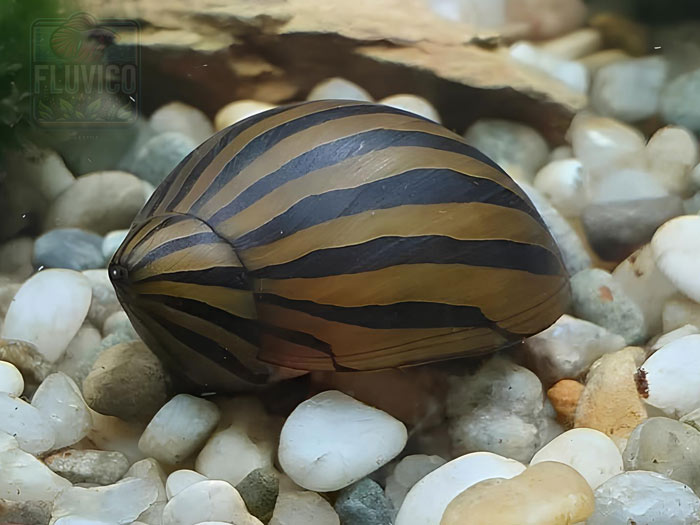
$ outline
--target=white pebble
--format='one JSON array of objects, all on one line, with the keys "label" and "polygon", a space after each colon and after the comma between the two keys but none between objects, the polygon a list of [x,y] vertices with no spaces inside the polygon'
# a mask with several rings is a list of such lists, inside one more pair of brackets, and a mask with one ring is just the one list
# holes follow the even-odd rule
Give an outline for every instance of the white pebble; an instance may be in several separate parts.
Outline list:
[{"label": "white pebble", "polygon": [[17,398],[4,393],[0,393],[0,430],[15,437],[21,449],[34,455],[39,455],[51,449],[54,445],[56,437],[52,423],[49,418],[35,407]]},{"label": "white pebble", "polygon": [[254,100],[240,100],[229,103],[218,111],[215,117],[215,130],[219,131],[249,117],[274,108],[275,106],[271,104]]},{"label": "white pebble", "polygon": [[191,138],[198,144],[203,142],[215,133],[212,124],[208,117],[199,109],[181,102],[171,102],[158,108],[150,117],[150,126],[158,133],[163,133],[167,131],[176,131],[187,135]]},{"label": "white pebble", "polygon": [[145,458],[145,455],[139,450],[138,445],[139,439],[143,433],[144,425],[135,423],[128,423],[116,417],[103,415],[95,411],[91,411],[92,418],[93,422],[92,427],[87,437],[98,449],[104,450],[121,452],[127,457],[130,463],[136,462]]},{"label": "white pebble", "polygon": [[668,71],[667,61],[663,57],[653,56],[616,62],[605,66],[598,70],[593,81],[591,91],[591,105],[599,114],[612,117],[629,122],[637,121],[651,116],[657,113],[659,105],[661,90],[665,83]]},{"label": "white pebble", "polygon": [[692,335],[700,333],[700,329],[694,325],[690,324],[686,324],[660,335],[649,347],[650,354],[651,353],[655,352],[664,346],[675,340],[679,339],[688,335]]},{"label": "white pebble", "polygon": [[175,464],[183,461],[196,451],[206,440],[215,428],[219,420],[219,409],[209,401],[186,394],[179,394],[166,403],[151,420],[139,441],[139,449],[145,454],[167,464]]},{"label": "white pebble", "polygon": [[693,133],[688,129],[678,126],[667,126],[655,132],[649,140],[646,147],[650,170],[655,175],[668,191],[681,195],[686,195],[691,186],[691,170],[698,161],[698,143]]},{"label": "white pebble", "polygon": [[569,465],[581,474],[589,484],[593,490],[612,477],[623,471],[623,462],[621,454],[616,444],[607,436],[600,431],[588,428],[575,428],[556,437],[536,453],[529,464],[533,465],[545,461],[555,461]]},{"label": "white pebble", "polygon": [[0,393],[6,393],[12,396],[16,397],[21,395],[24,389],[24,381],[22,375],[19,371],[13,364],[6,361],[0,361]]},{"label": "white pebble", "polygon": [[48,376],[37,389],[32,399],[32,405],[51,421],[56,437],[53,449],[62,448],[76,443],[85,437],[92,427],[92,418],[88,407],[83,399],[79,389],[72,379],[61,372],[57,372]]},{"label": "white pebble", "polygon": [[69,488],[60,493],[56,499],[52,511],[52,520],[56,520],[66,517],[79,517],[99,523],[103,522],[115,525],[126,525],[131,523],[157,499],[158,491],[152,484],[145,480],[137,478],[126,478],[116,483],[111,485],[90,488],[74,487]]},{"label": "white pebble", "polygon": [[409,490],[421,479],[431,472],[445,464],[446,462],[441,456],[418,454],[404,457],[400,462],[396,464],[392,473],[386,480],[385,494],[393,505],[394,509],[399,509],[405,498]]},{"label": "white pebble", "polygon": [[15,296],[7,312],[1,337],[7,339],[17,339],[30,342],[36,346],[38,351],[49,361],[54,362],[60,358],[82,324],[89,310],[92,294],[90,282],[78,272],[62,269],[50,269],[39,272],[25,282]]},{"label": "white pebble", "polygon": [[511,58],[516,61],[527,66],[537,69],[546,74],[560,81],[573,90],[582,93],[587,91],[590,80],[588,70],[579,62],[563,59],[538,47],[526,42],[517,42],[510,47],[509,52]]},{"label": "white pebble", "polygon": [[648,358],[640,368],[643,372],[648,386],[648,397],[644,399],[646,403],[661,410],[665,414],[673,418],[678,418],[700,407],[700,383],[697,379],[700,375],[700,335],[690,335],[673,341],[660,349]]},{"label": "white pebble", "polygon": [[186,469],[181,469],[172,472],[167,478],[165,487],[167,498],[170,499],[189,486],[199,482],[207,480],[207,477],[195,471]]},{"label": "white pebble", "polygon": [[429,101],[422,97],[411,94],[396,94],[378,101],[378,103],[392,107],[408,111],[438,123],[440,123],[440,117],[437,111]]},{"label": "white pebble", "polygon": [[573,60],[598,51],[602,46],[602,37],[599,30],[592,28],[583,28],[557,38],[549,40],[540,44],[540,49],[564,59]]},{"label": "white pebble", "polygon": [[399,454],[406,444],[407,430],[403,423],[382,411],[366,405],[338,391],[325,391],[299,404],[285,422],[280,436],[279,461],[285,473],[298,484],[306,489],[324,492],[338,490],[349,485],[376,470]]},{"label": "white pebble", "polygon": [[648,171],[634,168],[624,168],[615,171],[601,178],[593,178],[591,200],[595,203],[607,203],[659,198],[668,196],[668,191],[656,177]]},{"label": "white pebble", "polygon": [[60,491],[71,486],[70,482],[54,473],[42,462],[30,454],[18,448],[18,444],[16,440],[4,432],[0,432],[0,483],[0,498],[15,501],[52,501]]},{"label": "white pebble", "polygon": [[575,155],[594,176],[600,175],[596,170],[601,170],[605,174],[615,167],[636,167],[634,162],[638,162],[640,167],[644,166],[644,158],[645,139],[642,133],[635,128],[610,118],[597,116],[583,112],[578,114],[573,119],[567,134]]},{"label": "white pebble", "polygon": [[660,227],[653,236],[651,244],[656,264],[663,274],[685,295],[696,302],[700,302],[700,272],[698,272],[698,261],[700,261],[700,215],[687,215],[672,219]]},{"label": "white pebble", "polygon": [[193,525],[205,521],[224,521],[241,525],[252,525],[257,522],[248,512],[244,502],[237,490],[227,482],[219,480],[205,480],[194,484],[184,489],[174,496],[166,505],[163,512],[163,522],[169,525]]},{"label": "white pebble", "polygon": [[395,525],[439,525],[443,514],[449,503],[457,496],[471,486],[484,480],[494,478],[511,478],[520,474],[525,470],[525,466],[518,462],[498,455],[486,452],[477,452],[465,455],[448,462],[430,473],[416,483],[408,493],[396,517]]},{"label": "white pebble", "polygon": [[325,80],[317,84],[310,92],[307,97],[308,101],[328,99],[352,100],[372,102],[373,98],[367,91],[355,83],[339,77],[334,77]]},{"label": "white pebble", "polygon": [[590,185],[587,174],[584,170],[581,163],[578,159],[571,159],[555,160],[549,163],[539,170],[533,182],[534,187],[541,193],[566,217],[575,217],[580,215],[590,199]]},{"label": "white pebble", "polygon": [[680,294],[675,295],[677,296],[672,297],[663,304],[662,316],[662,323],[663,331],[670,331],[688,324],[700,327],[700,304]]},{"label": "white pebble", "polygon": [[338,516],[333,508],[328,501],[315,492],[305,491],[282,492],[278,497],[269,525],[340,525],[340,521]]},{"label": "white pebble", "polygon": [[[72,515],[70,516],[63,517],[55,521],[53,525],[114,525],[110,522],[96,521],[92,518],[87,518],[80,516],[76,516]],[[132,525],[139,523],[137,522],[132,522]]]},{"label": "white pebble", "polygon": [[124,240],[130,230],[115,230],[106,234],[102,243],[102,253],[106,261],[109,261]]}]

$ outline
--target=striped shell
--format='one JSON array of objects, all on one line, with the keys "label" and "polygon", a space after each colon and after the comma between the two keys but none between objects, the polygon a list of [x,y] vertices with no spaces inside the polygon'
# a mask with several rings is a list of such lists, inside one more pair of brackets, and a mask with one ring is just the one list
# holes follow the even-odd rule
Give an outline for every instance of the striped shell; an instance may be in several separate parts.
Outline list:
[{"label": "striped shell", "polygon": [[177,370],[197,384],[224,389],[233,374],[246,382],[265,382],[277,367],[305,370],[371,370],[411,365],[488,352],[518,341],[549,326],[562,314],[570,299],[568,278],[555,243],[528,197],[496,164],[445,128],[404,111],[368,103],[326,100],[276,108],[249,118],[217,133],[192,152],[162,183],[134,221],[131,231],[112,259],[109,272],[120,300],[142,338]]}]

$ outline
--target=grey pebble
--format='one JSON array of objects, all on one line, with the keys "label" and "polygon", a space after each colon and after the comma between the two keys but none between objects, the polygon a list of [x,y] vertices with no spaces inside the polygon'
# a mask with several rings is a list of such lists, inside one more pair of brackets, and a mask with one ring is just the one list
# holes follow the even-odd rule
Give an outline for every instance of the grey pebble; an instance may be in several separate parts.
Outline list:
[{"label": "grey pebble", "polygon": [[365,478],[340,491],[334,507],[340,519],[341,525],[392,525],[392,507],[379,484],[369,478]]},{"label": "grey pebble", "polygon": [[676,124],[684,126],[696,131],[700,131],[700,108],[695,102],[700,96],[700,69],[695,70],[678,76],[667,84],[662,93],[661,98],[661,114],[664,120],[671,124]]},{"label": "grey pebble", "polygon": [[168,398],[169,390],[169,382],[168,377],[159,359],[141,341],[133,341],[113,346],[103,351],[96,360],[90,372],[83,382],[83,393],[86,403],[94,410],[103,414],[118,417],[127,421],[147,421],[164,405]]},{"label": "grey pebble", "polygon": [[4,499],[0,499],[0,524],[7,525],[48,525],[51,517],[52,502],[48,501],[15,501]]},{"label": "grey pebble", "polygon": [[120,452],[96,450],[79,450],[69,449],[51,455],[45,458],[44,463],[54,472],[74,483],[88,483],[102,485],[108,485],[116,482],[126,473],[129,467],[129,462],[125,455]]},{"label": "grey pebble", "polygon": [[625,470],[643,470],[656,472],[687,485],[696,492],[700,490],[700,432],[691,426],[669,418],[661,417],[652,417],[636,427],[630,436],[623,453],[623,459]]},{"label": "grey pebble", "polygon": [[235,487],[238,491],[243,499],[250,513],[264,523],[266,523],[271,519],[279,492],[279,476],[271,469],[259,468],[252,471]]},{"label": "grey pebble", "polygon": [[646,324],[642,310],[624,291],[608,272],[597,268],[593,268],[579,272],[571,278],[571,284],[574,314],[578,317],[596,324],[605,328],[611,332],[621,335],[627,345],[636,345],[645,341],[647,334]]},{"label": "grey pebble", "polygon": [[135,156],[131,171],[156,187],[197,145],[190,137],[178,132],[167,132],[152,137],[141,146]]},{"label": "grey pebble", "polygon": [[628,256],[641,246],[649,241],[658,227],[672,218],[684,214],[683,202],[678,196],[669,196],[650,199],[644,199],[620,202],[609,202],[588,205],[583,211],[582,220],[587,237],[592,247],[601,258],[611,261],[620,261]]},{"label": "grey pebble", "polygon": [[78,271],[102,267],[105,261],[102,251],[102,236],[77,228],[53,229],[37,238],[34,245],[33,263],[36,268],[64,268]]}]

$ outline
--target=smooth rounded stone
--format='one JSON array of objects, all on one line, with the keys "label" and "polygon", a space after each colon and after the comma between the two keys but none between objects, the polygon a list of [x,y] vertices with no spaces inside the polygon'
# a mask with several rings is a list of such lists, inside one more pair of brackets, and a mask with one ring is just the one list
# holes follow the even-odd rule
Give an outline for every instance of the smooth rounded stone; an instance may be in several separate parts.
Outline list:
[{"label": "smooth rounded stone", "polygon": [[620,474],[610,479],[595,491],[596,509],[586,522],[589,525],[628,525],[632,523],[639,525],[691,525],[700,522],[700,500],[690,488],[683,484],[653,472],[634,471]]},{"label": "smooth rounded stone", "polygon": [[635,128],[611,118],[593,115],[582,111],[576,115],[572,121],[567,134],[575,155],[595,177],[601,168],[608,174],[612,167],[625,165],[631,161],[643,159],[646,142],[642,133]]},{"label": "smooth rounded stone", "polygon": [[655,261],[661,272],[685,295],[696,302],[700,302],[700,275],[697,271],[697,262],[700,258],[700,215],[686,215],[669,220],[657,230],[651,241],[651,245]]},{"label": "smooth rounded stone", "polygon": [[70,342],[63,356],[56,364],[56,370],[62,372],[68,376],[79,385],[82,385],[83,381],[90,371],[98,354],[102,340],[102,336],[97,328],[86,322],[78,331],[74,338]]},{"label": "smooth rounded stone", "polygon": [[25,282],[15,296],[6,316],[1,337],[5,339],[16,339],[32,343],[47,361],[54,362],[60,358],[68,345],[79,329],[88,313],[92,293],[89,281],[79,273],[72,270],[58,269],[49,269],[38,273]]},{"label": "smooth rounded stone", "polygon": [[531,200],[548,228],[559,248],[565,266],[569,274],[572,275],[584,269],[592,266],[591,258],[586,249],[580,236],[572,227],[568,220],[561,215],[554,206],[534,188],[519,181],[520,186]]},{"label": "smooth rounded stone", "polygon": [[570,281],[572,293],[573,313],[580,318],[595,323],[613,333],[621,335],[625,339],[625,343],[629,345],[642,343],[647,338],[647,330],[643,313],[638,305],[628,297],[622,288],[613,278],[611,274],[599,268],[591,268],[575,274]]},{"label": "smooth rounded stone", "polygon": [[49,208],[44,223],[44,230],[56,228],[80,228],[96,232],[101,235],[117,229],[129,228],[131,222],[146,201],[147,195],[144,183],[132,174],[121,171],[103,171],[80,176],[73,185],[55,199]]},{"label": "smooth rounded stone", "polygon": [[181,133],[190,137],[195,143],[200,144],[214,134],[214,129],[212,124],[208,117],[200,109],[178,101],[165,104],[153,112],[149,121],[151,128],[158,133],[163,133],[171,131],[175,131]]},{"label": "smooth rounded stone", "polygon": [[338,490],[347,486],[376,470],[398,455],[405,446],[407,439],[407,431],[405,425],[384,412],[366,405],[338,391],[325,391],[299,404],[285,422],[281,432],[278,456],[279,462],[285,473],[298,484],[306,489],[324,492]]},{"label": "smooth rounded stone", "polygon": [[574,91],[581,93],[586,93],[588,89],[590,81],[589,71],[583,65],[576,61],[563,59],[549,52],[527,42],[521,41],[510,46],[509,51],[509,56],[514,60],[526,66],[536,69],[561,82]]},{"label": "smooth rounded stone", "polygon": [[16,501],[53,501],[57,494],[72,485],[69,481],[55,474],[41,461],[37,459],[32,455],[18,448],[17,440],[4,432],[0,431],[0,480],[0,498]]},{"label": "smooth rounded stone", "polygon": [[696,492],[700,489],[700,432],[690,425],[666,417],[653,417],[642,423],[632,432],[623,453],[625,470],[643,470],[656,472],[676,481],[686,484]]},{"label": "smooth rounded stone", "polygon": [[138,449],[138,442],[146,426],[140,423],[129,423],[115,417],[102,415],[97,412],[92,411],[93,426],[87,437],[98,449],[105,450],[119,451],[126,456],[131,464],[138,461],[145,459],[145,455]]},{"label": "smooth rounded stone", "polygon": [[219,131],[247,118],[257,114],[274,108],[275,106],[266,102],[251,100],[237,100],[226,105],[219,110],[216,115],[214,121],[215,131]]},{"label": "smooth rounded stone", "polygon": [[[74,516],[72,515],[63,517],[53,522],[53,525],[114,525],[110,522],[100,521],[96,521],[91,518],[85,518],[81,516]],[[139,522],[132,522],[132,525]]]},{"label": "smooth rounded stone", "polygon": [[700,130],[700,110],[693,102],[700,94],[700,68],[696,70],[681,74],[669,82],[663,90],[661,98],[661,114],[664,120],[669,123],[684,126],[694,131]]},{"label": "smooth rounded stone", "polygon": [[434,455],[417,454],[404,457],[395,466],[392,472],[386,479],[385,492],[388,499],[391,503],[395,512],[400,508],[408,492],[417,482],[428,474],[446,463],[442,457]]},{"label": "smooth rounded stone", "polygon": [[697,326],[690,324],[685,324],[659,336],[651,341],[648,345],[649,352],[651,353],[655,352],[667,344],[682,337],[689,335],[699,334],[700,330]]},{"label": "smooth rounded stone", "polygon": [[573,60],[598,51],[602,46],[602,38],[599,30],[592,28],[582,28],[557,38],[540,43],[539,47],[545,51],[558,57],[564,59]]},{"label": "smooth rounded stone", "polygon": [[195,471],[186,469],[180,469],[172,472],[167,478],[165,487],[167,498],[170,499],[189,486],[208,479],[207,477]]},{"label": "smooth rounded stone", "polygon": [[34,245],[33,263],[36,268],[63,268],[81,271],[86,269],[103,267],[105,263],[101,250],[102,238],[98,235],[84,230],[73,228],[64,228],[52,230],[38,237]]},{"label": "smooth rounded stone", "polygon": [[[506,6],[506,19],[508,23],[523,28],[523,37],[535,40],[547,39],[568,33],[582,26],[587,14],[586,5],[580,0],[529,0],[525,1],[508,2]],[[482,7],[492,5],[492,0],[482,2]]]},{"label": "smooth rounded stone", "polygon": [[658,268],[654,260],[654,256],[650,245],[645,245],[619,264],[612,273],[614,279],[621,285],[628,296],[634,300],[642,310],[649,333],[660,333],[662,326],[662,312],[666,301],[677,293],[677,289],[664,275]]},{"label": "smooth rounded stone", "polygon": [[105,337],[120,331],[127,331],[132,333],[134,340],[138,340],[138,335],[135,331],[125,311],[121,310],[113,313],[108,317],[105,320],[102,326],[102,332]]},{"label": "smooth rounded stone", "polygon": [[212,479],[222,479],[236,486],[251,472],[260,468],[269,468],[273,466],[282,422],[279,418],[268,415],[259,399],[242,397],[237,397],[219,403],[221,417],[219,428],[208,440],[197,457],[194,469]]},{"label": "smooth rounded stone", "polygon": [[430,102],[425,98],[412,94],[395,94],[378,101],[379,104],[383,104],[392,107],[408,111],[438,123],[441,123],[440,115]]},{"label": "smooth rounded stone", "polygon": [[644,350],[637,347],[629,347],[603,356],[592,365],[587,377],[586,384],[576,409],[574,423],[575,427],[587,427],[598,430],[606,434],[620,447],[624,447],[626,440],[636,426],[647,418],[646,407],[639,394],[636,378],[637,368],[645,358]]},{"label": "smooth rounded stone", "polygon": [[168,501],[163,512],[163,522],[172,525],[194,525],[203,521],[215,521],[219,520],[242,525],[256,525],[261,523],[248,513],[244,502],[239,493],[229,483],[219,480],[206,480],[193,484],[181,491]]},{"label": "smooth rounded stone", "polygon": [[481,119],[470,126],[464,134],[465,141],[475,147],[493,160],[510,175],[518,180],[530,181],[547,160],[549,153],[549,147],[544,138],[534,129],[528,126],[517,122],[499,119]]},{"label": "smooth rounded stone", "polygon": [[581,162],[577,159],[568,158],[564,159],[551,161],[538,171],[532,184],[564,217],[575,217],[580,215],[587,203],[589,190],[589,183],[587,174],[583,169]]},{"label": "smooth rounded stone", "polygon": [[148,420],[163,406],[168,398],[169,388],[166,373],[161,363],[145,344],[139,341],[117,344],[103,351],[96,360],[90,372],[83,382],[83,391],[86,401],[91,408],[103,414],[119,417],[125,420]]},{"label": "smooth rounded stone", "polygon": [[624,338],[592,323],[568,315],[564,315],[550,327],[541,333],[526,339],[523,357],[528,367],[532,370],[547,388],[561,379],[573,379],[581,377],[595,361],[603,355],[622,349],[625,345]]},{"label": "smooth rounded stone", "polygon": [[482,367],[473,374],[468,374],[463,377],[449,377],[446,406],[453,452],[457,454],[480,451],[487,451],[524,462],[529,461],[537,449],[542,445],[549,426],[545,421],[547,417],[544,407],[542,385],[536,375],[527,369],[497,356],[486,361]]},{"label": "smooth rounded stone", "polygon": [[591,245],[598,255],[603,259],[617,261],[626,257],[644,244],[650,241],[657,228],[669,220],[684,213],[683,201],[674,195],[649,198],[624,201],[591,203],[583,211],[582,220],[586,235]]},{"label": "smooth rounded stone", "polygon": [[128,459],[119,452],[95,450],[82,450],[68,449],[45,457],[45,464],[54,472],[74,483],[92,483],[100,485],[107,485],[117,482],[125,473],[129,467]]},{"label": "smooth rounded stone", "polygon": [[279,493],[279,475],[271,468],[265,469],[261,468],[255,470],[250,473],[239,483],[235,487],[243,499],[249,512],[254,516],[264,523],[268,523],[273,514],[274,509]]},{"label": "smooth rounded stone", "polygon": [[51,449],[54,445],[56,437],[51,419],[35,407],[18,398],[0,392],[0,430],[15,437],[21,449],[34,455],[39,455]]},{"label": "smooth rounded stone", "polygon": [[20,502],[7,499],[0,499],[0,523],[24,525],[24,524],[39,525],[49,525],[51,512],[51,507],[52,503],[48,501],[24,501]]},{"label": "smooth rounded stone", "polygon": [[557,421],[566,427],[572,427],[574,423],[575,413],[584,388],[584,385],[578,381],[569,379],[562,379],[547,390],[547,396],[554,409],[557,414]]},{"label": "smooth rounded stone", "polygon": [[217,425],[220,416],[219,409],[212,402],[186,394],[178,394],[165,404],[156,414],[146,428],[139,441],[139,449],[145,454],[167,464],[175,464],[180,463],[190,457],[197,449],[201,447]]},{"label": "smooth rounded stone", "polygon": [[687,196],[691,187],[691,171],[698,161],[698,142],[691,130],[678,126],[667,126],[656,131],[649,140],[646,147],[649,165],[651,170],[669,191],[679,195]]},{"label": "smooth rounded stone", "polygon": [[0,274],[7,274],[12,275],[21,280],[27,279],[34,271],[32,263],[32,256],[34,248],[34,240],[29,237],[17,237],[0,245]]},{"label": "smooth rounded stone", "polygon": [[145,480],[137,478],[129,478],[110,485],[90,488],[72,487],[61,492],[55,500],[52,515],[52,520],[58,520],[65,517],[80,517],[86,519],[86,523],[95,522],[103,522],[112,524],[127,525],[136,520],[140,514],[156,501],[158,494],[157,490],[152,484]]},{"label": "smooth rounded stone", "polygon": [[123,310],[117,298],[116,293],[112,285],[106,268],[97,269],[82,271],[83,275],[89,279],[92,289],[92,299],[90,309],[88,313],[88,319],[95,327],[102,327],[107,317],[114,313]]},{"label": "smooth rounded stone", "polygon": [[12,173],[21,173],[21,177],[38,190],[41,195],[50,202],[71,186],[74,182],[75,178],[66,165],[63,159],[56,151],[49,149],[39,149],[35,147],[30,150],[26,148],[22,151],[7,151],[5,155],[8,171]]},{"label": "smooth rounded stone", "polygon": [[0,360],[6,361],[12,363],[19,370],[27,384],[37,385],[44,380],[53,369],[53,365],[47,362],[37,350],[35,346],[24,341],[10,340],[0,338]]},{"label": "smooth rounded stone", "polygon": [[399,511],[395,521],[395,525],[439,525],[445,510],[451,501],[470,487],[482,481],[494,478],[503,478],[508,479],[518,475],[525,471],[525,466],[515,460],[509,459],[487,452],[476,452],[459,457],[450,461],[429,473],[414,485],[408,493]]},{"label": "smooth rounded stone", "polygon": [[365,478],[340,491],[336,500],[334,507],[343,525],[392,525],[392,518],[393,510],[382,489],[376,482],[368,478]]},{"label": "smooth rounded stone", "polygon": [[662,325],[664,331],[673,330],[682,326],[689,324],[700,327],[700,304],[685,297],[679,294],[666,301],[663,306],[662,316]]},{"label": "smooth rounded stone", "polygon": [[340,525],[340,521],[338,515],[328,501],[315,492],[307,491],[292,491],[279,494],[271,520],[268,525],[307,525],[312,522],[315,525]]},{"label": "smooth rounded stone", "polygon": [[651,173],[646,169],[641,169],[633,167],[614,170],[603,177],[599,177],[593,180],[591,200],[592,203],[612,203],[641,200],[655,199],[668,196],[668,192],[662,183]]},{"label": "smooth rounded stone", "polygon": [[350,81],[340,77],[332,77],[320,82],[313,87],[307,96],[308,101],[328,99],[351,100],[373,102],[373,98],[365,89]]},{"label": "smooth rounded stone", "polygon": [[689,175],[689,177],[691,184],[694,189],[700,190],[700,164],[698,164],[694,167],[693,167]]},{"label": "smooth rounded stone", "polygon": [[660,410],[670,417],[678,418],[700,407],[700,383],[696,380],[700,372],[700,335],[690,335],[671,342],[660,349],[648,358],[640,368],[638,375],[638,380],[642,385],[641,389],[646,403]]},{"label": "smooth rounded stone", "polygon": [[167,501],[168,498],[165,485],[166,481],[166,477],[164,471],[156,460],[152,458],[146,458],[132,464],[124,474],[124,478],[133,477],[151,481],[158,490],[158,497],[156,501]]},{"label": "smooth rounded stone", "polygon": [[565,464],[573,468],[586,480],[593,490],[612,477],[623,471],[623,460],[617,445],[606,435],[596,430],[587,428],[577,428],[568,431],[556,437],[537,452],[531,460],[530,466],[547,461],[553,461]]},{"label": "smooth rounded stone", "polygon": [[49,419],[53,426],[55,437],[54,449],[62,448],[76,443],[85,437],[92,427],[92,417],[77,385],[67,376],[61,372],[57,372],[48,376],[37,389],[32,399],[32,404],[45,416]]},{"label": "smooth rounded stone", "polygon": [[700,214],[700,190],[691,197],[683,201],[683,207],[685,214]]},{"label": "smooth rounded stone", "polygon": [[617,62],[603,67],[597,71],[592,84],[590,97],[593,109],[601,115],[608,116],[629,122],[641,120],[652,116],[657,113],[660,101],[660,95],[668,74],[668,65],[665,58],[658,56],[647,57]]},{"label": "smooth rounded stone", "polygon": [[190,153],[197,147],[198,143],[185,134],[175,131],[167,131],[151,138],[142,145],[136,154],[131,171],[140,178],[155,186],[159,185],[172,170]]},{"label": "smooth rounded stone", "polygon": [[572,149],[570,145],[565,144],[556,147],[550,151],[549,160],[550,163],[555,161],[571,159],[574,157]]},{"label": "smooth rounded stone", "polygon": [[24,389],[24,381],[22,375],[15,365],[9,362],[0,360],[0,393],[6,393],[12,396],[17,397],[21,395]]},{"label": "smooth rounded stone", "polygon": [[114,230],[106,234],[103,239],[102,246],[102,253],[105,261],[109,261],[126,237],[129,230],[125,229],[121,229],[119,230]]},{"label": "smooth rounded stone", "polygon": [[583,521],[591,515],[595,506],[593,493],[586,480],[575,470],[567,465],[556,462],[543,462],[529,467],[522,473],[510,479],[499,479],[487,480],[469,488],[456,497],[448,506],[439,525],[461,525],[465,523],[476,525],[509,525],[515,523],[526,525],[566,525]]}]

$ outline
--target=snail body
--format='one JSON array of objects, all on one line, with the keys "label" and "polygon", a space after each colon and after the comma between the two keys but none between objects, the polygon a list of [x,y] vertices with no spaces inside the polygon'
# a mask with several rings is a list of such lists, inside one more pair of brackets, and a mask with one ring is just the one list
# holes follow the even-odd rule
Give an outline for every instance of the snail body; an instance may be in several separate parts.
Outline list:
[{"label": "snail body", "polygon": [[131,230],[111,261],[109,272],[121,303],[146,344],[195,384],[222,387],[234,376],[248,383],[265,383],[275,368],[303,370],[378,370],[484,353],[512,344],[551,325],[566,310],[570,297],[568,278],[555,242],[528,197],[496,164],[440,125],[400,110],[364,102],[324,100],[277,108],[256,115],[218,132],[185,158],[161,184],[134,221]]}]

